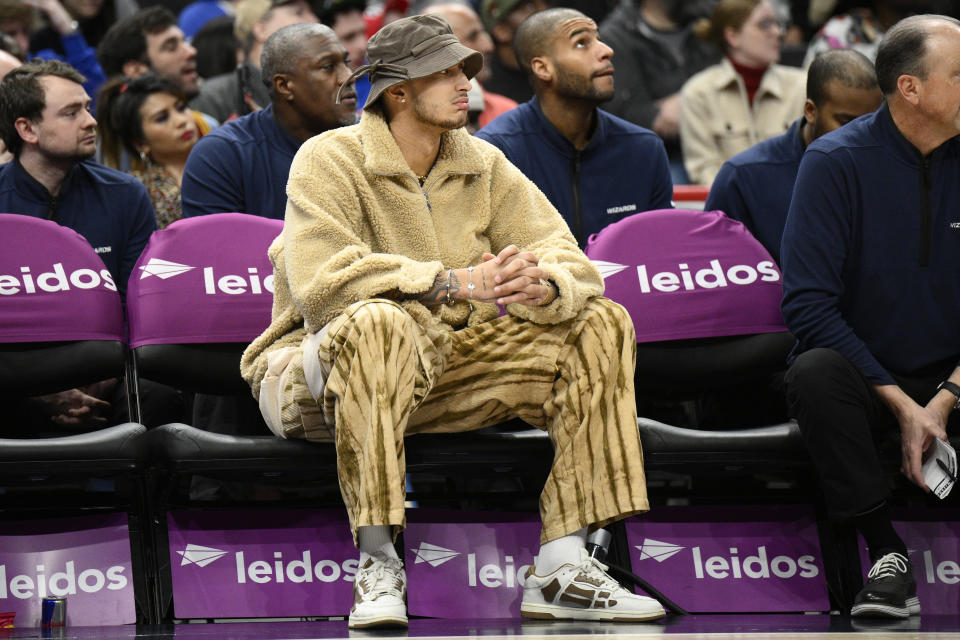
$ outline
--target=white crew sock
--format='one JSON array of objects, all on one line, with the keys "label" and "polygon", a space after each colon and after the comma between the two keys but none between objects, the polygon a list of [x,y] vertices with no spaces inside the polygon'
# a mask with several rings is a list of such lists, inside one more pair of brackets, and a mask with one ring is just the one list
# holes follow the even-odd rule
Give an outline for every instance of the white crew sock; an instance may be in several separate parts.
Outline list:
[{"label": "white crew sock", "polygon": [[362,566],[371,555],[382,559],[392,558],[400,560],[392,541],[392,525],[380,525],[378,526],[364,526],[358,527],[357,534],[360,553],[360,565]]},{"label": "white crew sock", "polygon": [[540,548],[536,561],[535,572],[538,576],[544,576],[553,572],[565,564],[576,564],[580,562],[580,550],[585,548],[587,533],[587,528],[585,527],[570,534],[543,544]]}]

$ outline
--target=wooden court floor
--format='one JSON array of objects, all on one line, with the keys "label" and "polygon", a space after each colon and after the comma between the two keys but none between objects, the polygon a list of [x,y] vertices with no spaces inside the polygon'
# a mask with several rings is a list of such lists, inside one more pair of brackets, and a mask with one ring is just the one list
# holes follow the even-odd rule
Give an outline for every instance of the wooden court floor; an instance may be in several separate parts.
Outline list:
[{"label": "wooden court floor", "polygon": [[875,640],[909,639],[926,640],[960,640],[960,612],[954,616],[920,616],[905,621],[871,622],[856,621],[840,616],[818,615],[701,615],[674,617],[651,624],[625,624],[504,620],[456,620],[414,619],[407,630],[350,631],[345,621],[244,621],[143,626],[77,627],[54,631],[24,628],[0,630],[0,640],[54,638],[64,640],[167,640],[173,638],[191,640],[305,640],[378,639],[459,640],[465,638],[481,638],[485,640],[596,640],[631,640],[635,638],[681,640],[833,640],[860,637]]}]

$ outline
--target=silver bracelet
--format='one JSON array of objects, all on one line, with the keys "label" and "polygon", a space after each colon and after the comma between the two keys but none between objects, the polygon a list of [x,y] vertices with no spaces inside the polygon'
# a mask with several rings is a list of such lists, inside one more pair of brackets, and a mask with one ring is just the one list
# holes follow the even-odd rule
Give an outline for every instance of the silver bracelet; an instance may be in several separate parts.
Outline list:
[{"label": "silver bracelet", "polygon": [[467,268],[469,277],[468,290],[469,297],[468,301],[471,312],[474,310],[473,301],[473,295],[475,287],[472,280],[472,273],[474,269],[474,266],[470,266]]},{"label": "silver bracelet", "polygon": [[452,288],[452,273],[453,269],[448,269],[448,273],[446,295],[446,304],[451,307],[454,303],[454,300],[451,294]]}]

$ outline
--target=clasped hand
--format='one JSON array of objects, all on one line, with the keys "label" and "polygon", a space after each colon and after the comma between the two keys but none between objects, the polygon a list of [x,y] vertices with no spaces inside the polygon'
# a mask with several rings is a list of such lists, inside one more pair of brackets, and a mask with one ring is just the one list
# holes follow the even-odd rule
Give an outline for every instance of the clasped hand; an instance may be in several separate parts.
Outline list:
[{"label": "clasped hand", "polygon": [[514,245],[509,245],[497,254],[485,253],[482,258],[483,262],[473,270],[474,300],[493,302],[502,305],[516,303],[532,307],[539,306],[551,295],[551,287],[546,284],[549,275],[539,267],[539,259],[530,251],[522,251]]}]

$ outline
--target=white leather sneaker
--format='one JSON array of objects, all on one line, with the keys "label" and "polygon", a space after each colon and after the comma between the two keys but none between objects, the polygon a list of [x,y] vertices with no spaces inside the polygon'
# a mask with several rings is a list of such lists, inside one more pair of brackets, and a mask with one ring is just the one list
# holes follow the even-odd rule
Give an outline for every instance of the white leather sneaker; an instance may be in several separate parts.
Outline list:
[{"label": "white leather sneaker", "polygon": [[406,581],[405,570],[398,559],[372,556],[358,569],[354,583],[354,603],[349,616],[348,628],[366,628],[386,626],[408,626],[406,603]]},{"label": "white leather sneaker", "polygon": [[580,561],[576,564],[566,564],[546,576],[536,576],[533,566],[528,570],[524,579],[524,591],[521,606],[521,615],[526,618],[592,620],[633,622],[653,620],[665,616],[665,611],[659,602],[651,598],[636,595],[624,588],[607,573],[607,566],[592,558],[585,549],[580,549]]}]

